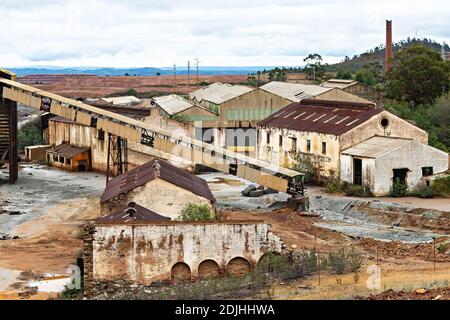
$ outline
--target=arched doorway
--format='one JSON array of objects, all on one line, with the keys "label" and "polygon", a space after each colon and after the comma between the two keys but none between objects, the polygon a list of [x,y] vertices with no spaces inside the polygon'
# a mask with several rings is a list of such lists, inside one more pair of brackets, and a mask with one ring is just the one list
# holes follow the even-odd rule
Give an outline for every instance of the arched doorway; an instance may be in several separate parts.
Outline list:
[{"label": "arched doorway", "polygon": [[171,277],[173,281],[187,281],[191,279],[191,272],[190,268],[186,263],[180,262],[175,264],[172,268],[171,273]]},{"label": "arched doorway", "polygon": [[240,257],[236,257],[229,261],[228,265],[227,266],[227,274],[233,276],[242,276],[246,274],[250,273],[251,269],[250,263],[244,258]]},{"label": "arched doorway", "polygon": [[215,261],[211,260],[206,260],[202,262],[201,262],[198,268],[198,276],[200,279],[204,279],[217,278],[220,276],[220,268],[218,264]]}]

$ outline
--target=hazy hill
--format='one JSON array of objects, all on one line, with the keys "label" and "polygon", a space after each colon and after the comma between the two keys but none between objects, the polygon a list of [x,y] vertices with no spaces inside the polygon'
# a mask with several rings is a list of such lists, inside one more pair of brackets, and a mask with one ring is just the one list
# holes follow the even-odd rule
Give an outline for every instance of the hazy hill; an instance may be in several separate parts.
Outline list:
[{"label": "hazy hill", "polygon": [[[336,64],[329,65],[328,70],[335,72],[341,69],[349,69],[354,71],[360,68],[366,64],[374,63],[378,63],[380,66],[384,66],[385,62],[385,55],[386,50],[384,45],[380,45],[362,54],[353,56],[352,58],[346,57],[344,61]],[[398,51],[403,48],[413,45],[417,44],[421,44],[431,48],[435,50],[440,53],[443,45],[432,40],[424,38],[424,39],[409,38],[393,44],[393,49],[394,53]],[[446,44],[444,44],[444,49],[446,52],[450,52],[450,47]]]},{"label": "hazy hill", "polygon": [[[173,75],[173,67],[169,67],[155,68],[151,67],[139,68],[109,68],[87,67],[73,67],[69,68],[57,67],[22,67],[20,68],[6,68],[19,76],[42,75],[85,75],[108,76],[146,76],[169,75]],[[259,67],[226,67],[216,66],[204,67],[200,66],[199,71],[199,75],[246,75],[265,68],[269,69],[273,67],[257,66]],[[177,67],[177,75],[187,75],[188,71],[186,66]],[[196,72],[194,65],[190,70],[191,76],[195,76]]]}]

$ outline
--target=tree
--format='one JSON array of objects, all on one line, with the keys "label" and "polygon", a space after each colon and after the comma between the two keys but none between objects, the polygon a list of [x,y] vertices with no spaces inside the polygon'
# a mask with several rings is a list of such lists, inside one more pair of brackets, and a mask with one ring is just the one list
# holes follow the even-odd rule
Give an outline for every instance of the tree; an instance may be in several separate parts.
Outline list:
[{"label": "tree", "polygon": [[406,101],[414,107],[418,105],[430,105],[434,103],[436,99],[449,91],[450,87],[450,65],[443,61],[439,53],[422,45],[414,45],[402,50],[393,57],[393,68],[387,73],[387,81],[386,92],[388,97],[396,99],[398,101]]},{"label": "tree", "polygon": [[128,89],[126,93],[127,95],[132,96],[136,96],[138,93],[135,89],[131,88],[132,89]]},{"label": "tree", "polygon": [[341,68],[343,69],[339,69],[337,73],[336,78],[339,79],[349,80],[353,79],[353,75],[351,71],[352,70]]},{"label": "tree", "polygon": [[320,54],[315,53],[313,54],[309,54],[303,61],[307,63],[303,70],[309,77],[310,79],[314,79],[316,81],[321,79],[324,77],[327,64],[322,64],[322,58]]},{"label": "tree", "polygon": [[377,82],[376,77],[373,71],[368,68],[363,67],[356,72],[355,76],[355,80],[361,83],[371,86],[375,85]]},{"label": "tree", "polygon": [[202,205],[198,204],[194,204],[190,203],[183,209],[180,218],[183,221],[208,221],[212,220],[212,215],[209,207],[205,204]]}]

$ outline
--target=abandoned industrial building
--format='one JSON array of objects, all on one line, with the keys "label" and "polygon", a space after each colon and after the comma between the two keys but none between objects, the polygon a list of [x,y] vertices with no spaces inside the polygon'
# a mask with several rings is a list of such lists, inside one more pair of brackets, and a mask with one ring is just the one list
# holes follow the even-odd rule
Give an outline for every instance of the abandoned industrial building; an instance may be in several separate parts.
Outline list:
[{"label": "abandoned industrial building", "polygon": [[273,81],[260,87],[260,89],[286,99],[292,102],[299,102],[304,99],[333,100],[349,102],[368,103],[373,103],[372,101],[362,98],[357,95],[347,92],[337,87],[328,87],[317,85],[308,85],[296,83],[281,82],[277,81]]},{"label": "abandoned industrial building", "polygon": [[86,147],[79,147],[64,143],[53,148],[47,150],[47,163],[55,167],[70,171],[80,171],[78,172],[90,171],[90,148]]},{"label": "abandoned industrial building", "polygon": [[447,153],[412,139],[375,136],[342,151],[340,159],[340,169],[342,181],[370,187],[374,195],[379,196],[383,196],[388,195],[392,187],[393,183],[399,179],[399,182],[406,184],[411,191],[427,183],[424,179],[437,174],[438,175],[444,173],[448,170],[448,155]]},{"label": "abandoned industrial building", "polygon": [[364,84],[354,80],[331,79],[321,84],[321,86],[329,88],[338,88],[343,90],[347,92],[358,96],[368,100],[380,103],[382,99],[381,91],[378,90],[373,87]]},{"label": "abandoned industrial building", "polygon": [[200,106],[192,103],[185,99],[175,94],[171,94],[171,95],[156,97],[152,99],[152,104],[156,106],[160,111],[160,115],[163,117],[189,121],[202,121],[213,120],[217,117],[217,113],[205,107]]},{"label": "abandoned industrial building", "polygon": [[[299,153],[314,157],[314,164],[319,178],[340,177],[352,183],[361,184],[359,166],[351,171],[355,173],[356,178],[348,179],[349,171],[347,164],[345,168],[345,173],[341,172],[343,165],[343,151],[353,147],[372,137],[379,136],[384,137],[410,139],[417,142],[416,146],[421,145],[420,152],[414,152],[417,162],[424,166],[432,166],[436,160],[439,164],[435,170],[443,171],[447,170],[444,164],[448,162],[445,152],[435,152],[433,161],[429,156],[429,150],[435,150],[426,146],[428,142],[428,134],[412,124],[373,104],[318,100],[306,99],[299,103],[294,103],[280,110],[258,124],[258,154],[260,159],[288,167],[295,161],[295,156]],[[409,168],[416,171],[417,164],[413,169],[408,159],[399,157],[398,167],[389,169],[391,164],[378,162],[377,169],[382,170],[386,167],[386,173],[389,177],[391,187],[393,179],[393,169]],[[374,190],[378,190],[378,186],[374,185],[374,179],[368,174],[365,179]],[[412,185],[417,183],[415,178],[408,181]],[[388,161],[386,157],[378,161]],[[387,140],[372,140],[381,142]],[[354,161],[357,166],[359,161]]]},{"label": "abandoned industrial building", "polygon": [[267,253],[281,253],[283,249],[283,242],[272,233],[270,224],[256,221],[202,222],[184,222],[170,221],[159,215],[133,203],[126,208],[98,220],[85,238],[85,289],[88,294],[95,290],[95,283],[103,281],[125,281],[138,284],[150,284],[157,281],[203,279],[214,278],[228,275],[235,276],[243,275],[253,270]]},{"label": "abandoned industrial building", "polygon": [[101,199],[102,209],[102,214],[105,215],[115,211],[119,207],[123,207],[132,202],[138,203],[148,209],[175,220],[179,219],[182,210],[189,204],[203,204],[208,206],[214,215],[214,207],[215,199],[207,185],[206,181],[187,171],[174,166],[165,161],[154,160],[146,163],[123,174],[113,179],[107,183],[106,187]]}]

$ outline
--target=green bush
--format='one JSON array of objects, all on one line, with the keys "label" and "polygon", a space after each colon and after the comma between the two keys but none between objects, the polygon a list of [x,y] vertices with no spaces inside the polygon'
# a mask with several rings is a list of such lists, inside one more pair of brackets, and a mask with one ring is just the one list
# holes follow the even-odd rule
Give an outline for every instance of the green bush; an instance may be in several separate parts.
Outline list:
[{"label": "green bush", "polygon": [[128,89],[126,92],[127,95],[130,96],[137,96],[138,93],[135,89],[131,88],[132,89]]},{"label": "green bush", "polygon": [[201,205],[195,204],[190,203],[183,209],[180,217],[181,221],[209,221],[213,219],[210,209],[206,204]]},{"label": "green bush", "polygon": [[334,252],[331,252],[320,260],[324,268],[325,269],[337,274],[343,274],[346,272],[353,272],[357,273],[360,269],[362,265],[363,260],[362,255],[358,253],[353,250],[347,253],[343,247]]},{"label": "green bush", "polygon": [[434,180],[432,184],[432,188],[434,195],[444,197],[449,197],[450,195],[450,176],[445,176],[447,177],[438,178]]},{"label": "green bush", "polygon": [[326,184],[325,189],[325,191],[328,193],[344,193],[348,187],[348,183],[346,182],[341,182],[340,179],[336,178],[331,180]]},{"label": "green bush", "polygon": [[310,183],[314,180],[315,176],[315,162],[312,157],[314,157],[312,155],[308,154],[297,153],[295,156],[294,163],[291,169],[305,174],[304,181],[306,183]]},{"label": "green bush", "polygon": [[345,194],[346,196],[363,197],[369,197],[373,196],[372,191],[371,193],[370,188],[364,186],[356,185],[348,185],[348,186],[345,190]]},{"label": "green bush", "polygon": [[434,192],[431,186],[425,186],[417,189],[413,194],[415,196],[421,198],[433,198],[434,196]]},{"label": "green bush", "polygon": [[404,197],[406,194],[407,196],[408,189],[407,185],[398,178],[396,178],[396,180],[393,185],[390,191],[390,196],[393,197]]},{"label": "green bush", "polygon": [[39,145],[43,143],[43,140],[40,129],[36,127],[24,127],[18,130],[18,146],[20,150],[22,150],[26,147],[28,146]]}]

